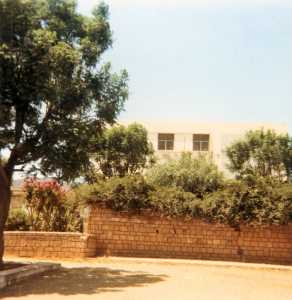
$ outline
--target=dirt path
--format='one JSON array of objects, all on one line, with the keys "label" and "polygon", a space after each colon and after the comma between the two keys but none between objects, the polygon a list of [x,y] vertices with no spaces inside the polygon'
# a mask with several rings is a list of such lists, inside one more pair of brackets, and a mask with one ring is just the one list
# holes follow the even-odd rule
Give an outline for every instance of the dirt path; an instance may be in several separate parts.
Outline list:
[{"label": "dirt path", "polygon": [[0,299],[35,300],[62,300],[66,299],[81,300],[85,299],[128,300],[165,300],[206,300],[235,300],[239,299],[246,300],[277,300],[292,299],[292,270],[279,270],[255,268],[244,268],[229,265],[195,264],[185,262],[167,262],[140,260],[136,261],[130,260],[97,259],[83,262],[63,262],[61,270],[54,273],[50,273],[19,284],[7,289],[0,294]]}]

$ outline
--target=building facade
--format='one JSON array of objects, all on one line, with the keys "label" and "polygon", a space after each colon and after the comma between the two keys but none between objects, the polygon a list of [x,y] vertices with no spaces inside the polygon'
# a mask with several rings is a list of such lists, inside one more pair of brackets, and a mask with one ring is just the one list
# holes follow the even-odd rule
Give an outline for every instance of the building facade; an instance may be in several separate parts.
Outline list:
[{"label": "building facade", "polygon": [[263,130],[271,129],[280,134],[284,134],[288,133],[288,126],[284,124],[258,123],[200,123],[181,121],[170,122],[170,121],[161,122],[137,121],[147,129],[149,139],[153,146],[159,160],[163,161],[169,158],[178,158],[182,152],[191,152],[195,155],[199,155],[201,153],[208,154],[218,166],[220,170],[228,174],[229,174],[227,167],[227,158],[225,152],[226,148],[234,142],[244,136],[249,130],[265,129]]}]

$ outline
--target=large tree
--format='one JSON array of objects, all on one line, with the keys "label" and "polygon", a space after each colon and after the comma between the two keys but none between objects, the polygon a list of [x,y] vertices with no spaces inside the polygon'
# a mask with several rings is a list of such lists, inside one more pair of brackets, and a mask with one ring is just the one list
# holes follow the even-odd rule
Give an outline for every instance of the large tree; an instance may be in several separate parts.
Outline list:
[{"label": "large tree", "polygon": [[70,180],[84,173],[90,164],[90,155],[94,143],[107,124],[113,124],[122,108],[127,97],[127,73],[123,71],[119,74],[112,74],[109,64],[100,64],[101,55],[112,45],[112,35],[108,19],[108,7],[102,3],[94,10],[91,17],[82,16],[77,11],[77,3],[73,0],[0,0],[0,152],[8,159],[0,163],[0,263],[2,263],[3,251],[3,232],[9,209],[11,185],[13,174],[18,168],[37,166],[39,171],[45,174],[56,174],[64,180]]}]

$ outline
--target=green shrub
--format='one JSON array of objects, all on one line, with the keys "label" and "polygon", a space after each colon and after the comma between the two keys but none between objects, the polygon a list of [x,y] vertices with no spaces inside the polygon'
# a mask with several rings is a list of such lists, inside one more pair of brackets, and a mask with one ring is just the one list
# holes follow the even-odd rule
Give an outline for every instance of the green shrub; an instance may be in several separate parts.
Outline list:
[{"label": "green shrub", "polygon": [[9,214],[5,227],[5,230],[10,231],[28,231],[30,226],[29,227],[29,222],[28,217],[25,211],[21,209],[12,209]]},{"label": "green shrub", "polygon": [[61,209],[59,210],[60,214],[56,221],[55,226],[55,231],[68,232],[83,232],[83,219],[81,213],[82,209],[78,202],[73,199],[66,198],[62,205]]},{"label": "green shrub", "polygon": [[187,192],[180,188],[176,187],[158,187],[150,193],[150,206],[153,210],[169,216],[187,216],[198,217],[200,209],[200,204],[201,200],[196,197],[193,193]]},{"label": "green shrub", "polygon": [[96,201],[96,197],[95,195],[97,192],[99,184],[103,181],[99,179],[98,183],[92,184],[81,184],[72,189],[69,196],[72,201],[76,203],[81,207],[86,206],[86,205]]},{"label": "green shrub", "polygon": [[201,204],[202,216],[206,219],[214,222],[227,223],[233,226],[238,226],[242,224],[260,225],[261,224],[287,224],[291,220],[292,204],[292,185],[277,185],[269,181],[267,182],[262,180],[253,185],[249,185],[244,182],[237,181],[227,184],[224,190],[218,191],[207,196]]},{"label": "green shrub", "polygon": [[222,173],[218,171],[217,167],[206,155],[202,155],[196,158],[193,158],[191,153],[183,153],[179,160],[172,159],[165,163],[160,165],[157,165],[148,171],[146,175],[147,179],[150,184],[168,187],[180,187],[186,192],[190,192],[196,195],[197,197],[202,198],[207,194],[222,188],[224,181]]},{"label": "green shrub", "polygon": [[185,191],[178,187],[155,187],[147,183],[143,177],[139,175],[134,176],[118,177],[113,177],[95,184],[93,185],[82,185],[75,190],[76,195],[74,196],[81,200],[83,198],[87,204],[102,203],[107,207],[117,211],[138,211],[142,209],[150,209],[165,215],[174,216],[197,216],[198,205],[202,201],[193,194]]},{"label": "green shrub", "polygon": [[209,221],[227,224],[236,227],[242,224],[258,225],[267,224],[287,224],[292,218],[292,184],[280,184],[270,179],[262,178],[251,181],[234,181],[226,182],[225,188],[208,194],[203,198],[197,197],[194,193],[186,192],[180,187],[175,187],[155,186],[146,182],[142,176],[134,175],[121,178],[114,177],[96,184],[80,186],[76,191],[77,195],[88,203],[101,203],[114,210],[119,211],[138,211],[142,209],[150,209],[163,215],[199,218]]},{"label": "green shrub", "polygon": [[149,207],[149,194],[153,187],[148,184],[142,176],[138,175],[131,175],[123,177],[113,177],[108,179],[104,181],[101,181],[91,186],[86,187],[88,195],[86,197],[84,192],[85,201],[88,203],[105,203],[106,206],[110,208],[118,211],[129,210],[138,210]]}]

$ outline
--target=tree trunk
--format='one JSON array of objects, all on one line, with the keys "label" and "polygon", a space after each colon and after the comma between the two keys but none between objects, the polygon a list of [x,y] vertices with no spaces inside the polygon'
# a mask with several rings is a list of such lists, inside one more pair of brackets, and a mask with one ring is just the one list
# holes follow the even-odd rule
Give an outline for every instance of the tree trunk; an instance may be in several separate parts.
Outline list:
[{"label": "tree trunk", "polygon": [[3,167],[0,166],[0,269],[3,264],[4,244],[4,227],[8,216],[10,204],[11,194],[11,177],[7,175]]}]

